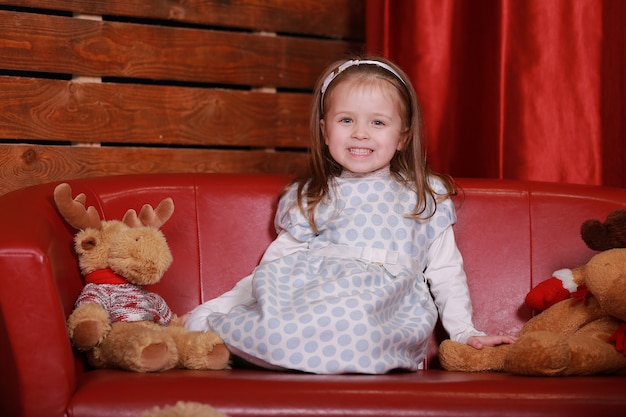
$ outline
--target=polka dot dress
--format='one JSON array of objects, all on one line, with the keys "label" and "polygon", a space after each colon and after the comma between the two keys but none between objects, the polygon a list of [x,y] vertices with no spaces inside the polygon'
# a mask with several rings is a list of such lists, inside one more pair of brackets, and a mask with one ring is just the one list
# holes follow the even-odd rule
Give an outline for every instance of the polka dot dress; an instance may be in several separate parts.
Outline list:
[{"label": "polka dot dress", "polygon": [[233,350],[275,366],[320,374],[357,373],[381,374],[394,369],[416,370],[425,356],[428,342],[437,318],[437,313],[422,272],[427,264],[427,249],[432,240],[455,221],[454,209],[450,200],[437,205],[436,213],[430,219],[418,221],[407,216],[416,204],[415,194],[388,176],[359,178],[337,178],[329,200],[316,209],[316,223],[320,232],[315,235],[294,203],[296,193],[294,187],[281,199],[276,218],[277,229],[288,231],[296,240],[309,242],[309,248],[261,265],[254,271],[253,292],[257,302],[254,306],[237,306],[227,314],[215,313],[209,316],[210,327],[218,333]]}]

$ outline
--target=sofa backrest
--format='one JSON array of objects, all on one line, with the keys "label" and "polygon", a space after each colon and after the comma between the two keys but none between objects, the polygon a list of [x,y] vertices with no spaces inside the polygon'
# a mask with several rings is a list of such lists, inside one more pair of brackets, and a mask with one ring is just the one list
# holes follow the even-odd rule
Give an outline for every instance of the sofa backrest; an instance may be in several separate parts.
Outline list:
[{"label": "sofa backrest", "polygon": [[[611,210],[626,207],[626,189],[514,181],[464,179],[459,181],[462,190],[455,199],[459,221],[455,227],[458,244],[464,256],[477,327],[489,333],[515,333],[532,314],[522,303],[528,290],[558,269],[577,266],[586,262],[595,253],[586,247],[579,234],[580,224],[589,217],[603,220]],[[173,216],[162,228],[172,250],[174,261],[164,278],[152,288],[161,294],[176,313],[181,314],[229,289],[241,278],[251,272],[274,237],[273,218],[279,194],[289,178],[283,175],[211,174],[154,174],[74,180],[70,182],[74,193],[86,193],[88,205],[93,205],[105,219],[120,218],[128,208],[138,209],[145,203],[155,205],[165,197],[171,196],[176,204]],[[64,222],[54,206],[52,195],[55,184],[46,184],[12,192],[0,197],[3,226],[0,235],[0,370],[5,398],[20,398],[23,404],[35,403],[44,391],[55,390],[57,404],[45,408],[64,407],[75,386],[75,379],[82,369],[80,356],[73,354],[63,324],[83,286],[72,246],[73,229]],[[444,335],[439,331],[432,344],[427,366],[436,368],[436,346]]]}]

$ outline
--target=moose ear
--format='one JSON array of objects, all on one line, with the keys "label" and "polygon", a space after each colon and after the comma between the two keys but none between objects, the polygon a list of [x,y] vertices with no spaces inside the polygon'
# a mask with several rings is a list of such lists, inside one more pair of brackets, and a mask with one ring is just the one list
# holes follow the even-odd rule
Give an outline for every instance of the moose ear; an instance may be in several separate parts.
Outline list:
[{"label": "moose ear", "polygon": [[86,251],[90,251],[96,247],[97,243],[96,239],[92,236],[88,236],[81,241],[81,248]]},{"label": "moose ear", "polygon": [[89,227],[99,230],[102,228],[101,220],[95,208],[91,205],[87,210],[85,207],[86,196],[82,193],[72,200],[72,193],[70,185],[65,182],[56,186],[54,192],[54,198],[57,208],[68,224],[77,229],[83,230]]}]

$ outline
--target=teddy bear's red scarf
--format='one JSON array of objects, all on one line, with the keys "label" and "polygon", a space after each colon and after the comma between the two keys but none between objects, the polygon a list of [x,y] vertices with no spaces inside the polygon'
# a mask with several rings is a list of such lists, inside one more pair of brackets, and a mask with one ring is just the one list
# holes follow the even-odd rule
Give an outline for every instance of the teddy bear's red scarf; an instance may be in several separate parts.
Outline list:
[{"label": "teddy bear's red scarf", "polygon": [[109,268],[105,269],[96,270],[86,275],[85,276],[85,283],[88,284],[90,283],[95,284],[125,284],[129,282],[124,278]]},{"label": "teddy bear's red scarf", "polygon": [[620,325],[609,339],[609,341],[615,342],[616,349],[626,355],[626,324],[622,323]]}]

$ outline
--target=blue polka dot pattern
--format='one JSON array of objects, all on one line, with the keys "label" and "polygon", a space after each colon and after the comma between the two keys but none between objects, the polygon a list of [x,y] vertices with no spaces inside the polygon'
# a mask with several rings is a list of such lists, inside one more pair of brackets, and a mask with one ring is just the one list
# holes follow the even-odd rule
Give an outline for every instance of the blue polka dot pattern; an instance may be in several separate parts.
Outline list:
[{"label": "blue polka dot pattern", "polygon": [[[331,198],[316,209],[316,217],[319,233],[313,234],[304,217],[295,204],[295,188],[291,188],[281,199],[276,218],[277,229],[288,231],[295,239],[309,242],[309,250],[300,251],[261,265],[254,272],[253,290],[257,303],[251,307],[237,306],[227,314],[212,314],[209,318],[211,328],[218,332],[229,346],[271,364],[287,368],[323,374],[348,373],[382,373],[399,368],[415,370],[425,356],[428,342],[436,321],[437,313],[421,271],[428,265],[427,250],[432,240],[455,221],[454,207],[449,199],[436,205],[435,215],[425,220],[416,220],[407,216],[416,205],[416,195],[390,177],[373,177],[364,179],[339,178],[331,189]],[[397,254],[400,262],[372,259],[353,256],[363,248],[375,254]]]}]

